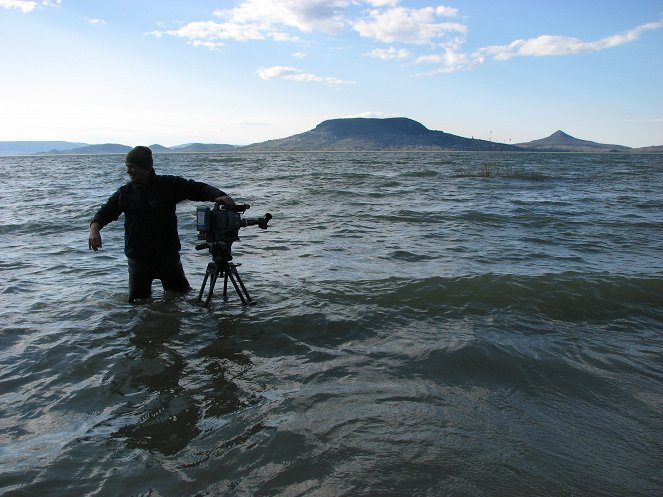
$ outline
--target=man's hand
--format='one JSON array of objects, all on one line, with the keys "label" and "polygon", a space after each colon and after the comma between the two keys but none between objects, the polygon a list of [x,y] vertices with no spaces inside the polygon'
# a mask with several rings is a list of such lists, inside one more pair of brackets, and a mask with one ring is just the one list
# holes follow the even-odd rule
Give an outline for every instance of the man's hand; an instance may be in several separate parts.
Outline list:
[{"label": "man's hand", "polygon": [[215,201],[216,204],[223,204],[229,207],[233,207],[235,204],[234,200],[229,196],[225,195],[227,196],[222,196],[217,198]]},{"label": "man's hand", "polygon": [[89,233],[89,249],[96,251],[102,247],[102,241],[101,237],[100,232],[101,227],[99,223],[95,222],[90,224]]}]

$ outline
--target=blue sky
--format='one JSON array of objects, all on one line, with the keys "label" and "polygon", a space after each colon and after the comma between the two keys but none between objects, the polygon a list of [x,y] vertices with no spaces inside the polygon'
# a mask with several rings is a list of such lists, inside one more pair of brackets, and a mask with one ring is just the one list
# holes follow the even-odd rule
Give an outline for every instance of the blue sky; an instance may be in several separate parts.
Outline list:
[{"label": "blue sky", "polygon": [[134,145],[158,143],[169,146],[192,142],[248,144],[307,131],[326,119],[349,117],[410,117],[433,130],[513,144],[545,137],[559,129],[579,138],[636,147],[663,144],[663,0],[501,0],[424,1],[386,0],[304,0],[174,1],[0,0],[0,78],[0,140],[61,140]]}]

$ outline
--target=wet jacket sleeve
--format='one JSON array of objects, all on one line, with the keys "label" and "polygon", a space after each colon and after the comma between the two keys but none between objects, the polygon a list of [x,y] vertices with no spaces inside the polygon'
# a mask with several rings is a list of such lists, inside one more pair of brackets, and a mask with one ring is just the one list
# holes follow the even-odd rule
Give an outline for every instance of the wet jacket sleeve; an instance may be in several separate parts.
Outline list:
[{"label": "wet jacket sleeve", "polygon": [[117,220],[122,212],[122,209],[120,205],[120,190],[118,189],[100,208],[93,217],[89,223],[98,222],[102,227],[113,221]]},{"label": "wet jacket sleeve", "polygon": [[179,177],[171,176],[167,180],[174,182],[176,197],[175,201],[178,202],[185,200],[200,201],[215,201],[218,197],[227,195],[226,193],[219,189],[204,183]]}]

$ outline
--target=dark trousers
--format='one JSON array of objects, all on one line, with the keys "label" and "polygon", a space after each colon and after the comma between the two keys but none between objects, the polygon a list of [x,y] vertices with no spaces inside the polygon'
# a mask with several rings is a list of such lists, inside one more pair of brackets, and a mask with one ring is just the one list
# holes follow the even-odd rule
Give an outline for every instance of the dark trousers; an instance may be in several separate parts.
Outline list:
[{"label": "dark trousers", "polygon": [[129,302],[150,297],[152,282],[156,279],[160,280],[164,290],[173,290],[184,293],[191,288],[187,279],[184,273],[179,254],[169,256],[147,260],[128,258],[129,286]]}]

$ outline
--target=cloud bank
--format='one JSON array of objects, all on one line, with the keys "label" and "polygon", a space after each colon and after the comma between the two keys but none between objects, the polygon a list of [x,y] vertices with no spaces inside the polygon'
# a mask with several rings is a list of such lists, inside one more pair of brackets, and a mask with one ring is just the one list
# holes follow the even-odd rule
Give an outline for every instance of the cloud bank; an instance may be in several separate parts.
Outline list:
[{"label": "cloud bank", "polygon": [[[500,62],[522,57],[564,56],[605,50],[636,41],[645,33],[663,27],[663,18],[601,39],[587,41],[572,37],[545,34],[529,39],[518,39],[504,45],[491,45],[472,51],[463,50],[470,29],[458,9],[442,5],[414,8],[402,6],[398,0],[243,0],[232,8],[216,10],[213,14],[214,19],[193,21],[171,30],[154,31],[148,34],[156,36],[171,36],[183,39],[192,45],[218,49],[232,42],[265,41],[297,43],[316,35],[353,34],[381,46],[364,55],[386,61],[396,61],[414,66],[428,66],[423,74],[436,74],[475,69],[490,60]],[[258,71],[262,79],[283,79],[332,85],[352,83],[337,78],[316,76],[292,67],[276,66]],[[0,0],[4,3],[32,3],[15,0]]]},{"label": "cloud bank", "polygon": [[7,10],[15,9],[20,10],[24,13],[28,13],[33,11],[37,9],[41,6],[60,6],[62,0],[45,0],[41,2],[34,1],[28,0],[0,0],[0,8],[3,8]]}]

